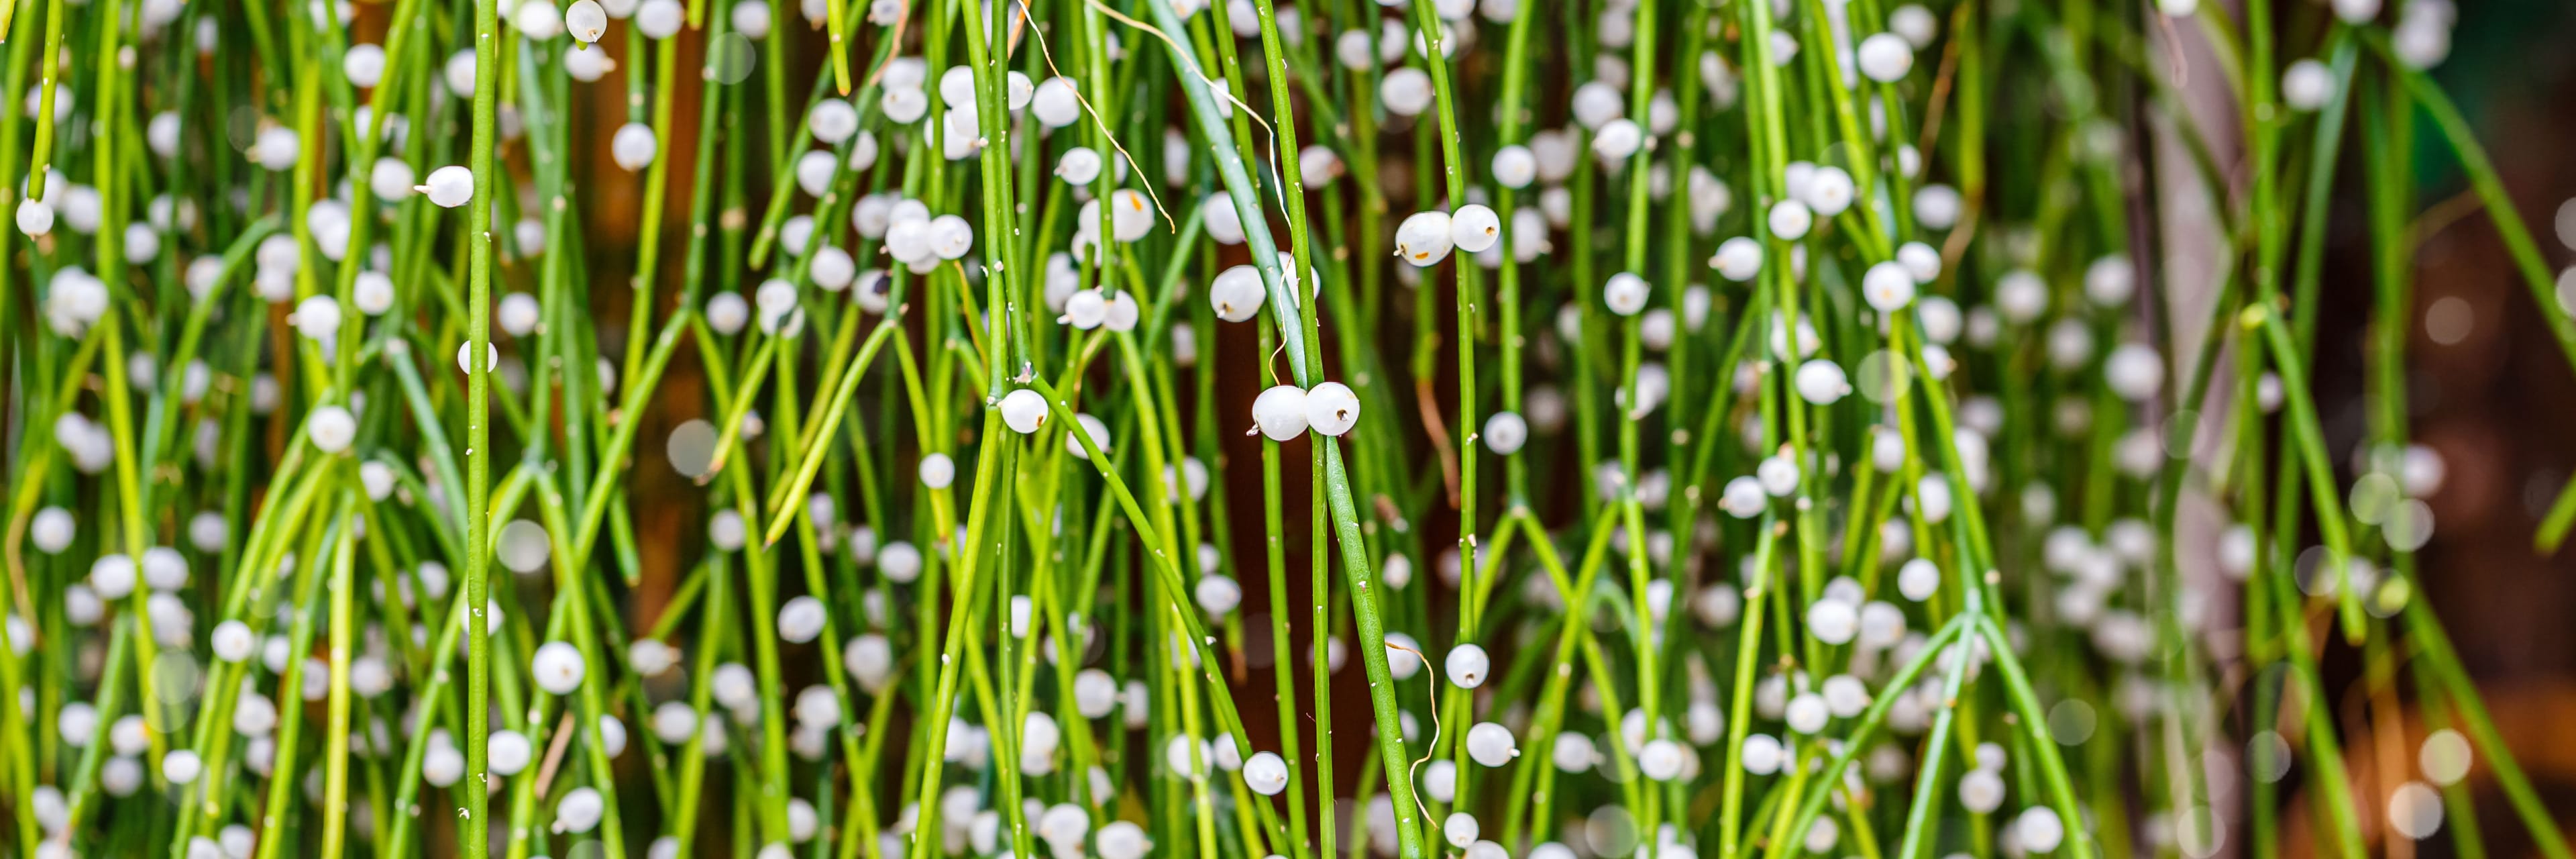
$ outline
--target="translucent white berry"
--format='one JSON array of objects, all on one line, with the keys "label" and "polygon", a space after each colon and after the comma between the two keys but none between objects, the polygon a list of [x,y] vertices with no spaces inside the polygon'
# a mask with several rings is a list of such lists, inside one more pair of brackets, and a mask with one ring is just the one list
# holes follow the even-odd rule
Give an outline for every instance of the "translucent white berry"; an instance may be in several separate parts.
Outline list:
[{"label": "translucent white berry", "polygon": [[768,4],[759,0],[745,0],[735,4],[731,10],[729,19],[735,30],[750,39],[758,40],[766,38],[771,28],[773,15]]},{"label": "translucent white berry", "polygon": [[1849,674],[1838,674],[1826,679],[1820,686],[1821,697],[1827,708],[1834,716],[1845,718],[1854,717],[1864,711],[1871,698],[1865,683]]},{"label": "translucent white berry", "polygon": [[2026,854],[2046,853],[2055,850],[2061,842],[2065,833],[2062,821],[2054,810],[2046,806],[2032,806],[2024,811],[2016,820],[2014,826],[2021,847]]},{"label": "translucent white berry", "polygon": [[1828,359],[1812,359],[1799,366],[1795,379],[1796,386],[1801,398],[1812,404],[1822,406],[1832,405],[1851,390],[1846,373],[1836,362]]},{"label": "translucent white berry", "polygon": [[1507,763],[1518,754],[1515,737],[1509,728],[1497,723],[1485,722],[1477,724],[1468,731],[1467,746],[1470,758],[1479,764],[1489,767],[1499,767]]},{"label": "translucent white berry", "polygon": [[1462,849],[1474,843],[1481,833],[1480,823],[1472,813],[1461,811],[1451,813],[1445,818],[1440,828],[1444,839],[1453,847]]},{"label": "translucent white berry", "polygon": [[30,537],[39,550],[48,554],[58,554],[69,546],[76,534],[76,521],[73,514],[61,507],[49,506],[38,511],[32,519],[30,526]]},{"label": "translucent white berry", "polygon": [[580,650],[569,642],[553,641],[540,646],[531,661],[531,674],[537,685],[548,693],[560,696],[569,694],[579,688],[585,673],[585,662]]},{"label": "translucent white berry", "polygon": [[1081,109],[1075,83],[1070,79],[1058,75],[1036,85],[1032,94],[1031,105],[1032,112],[1042,123],[1051,128],[1061,128],[1072,124],[1080,118]]},{"label": "translucent white berry", "polygon": [[1929,599],[1938,589],[1940,584],[1940,573],[1938,567],[1928,559],[1916,558],[1908,561],[1900,567],[1896,583],[1899,593],[1909,600],[1919,602]]},{"label": "translucent white berry", "polygon": [[953,458],[944,453],[933,453],[925,455],[920,461],[917,469],[919,478],[924,485],[932,489],[944,489],[952,485],[956,472],[956,467]]},{"label": "translucent white berry", "polygon": [[335,454],[346,450],[354,440],[357,429],[355,417],[346,409],[335,405],[327,405],[315,409],[308,417],[306,423],[307,436],[317,449],[328,454]]},{"label": "translucent white berry", "polygon": [[1224,617],[1240,605],[1242,594],[1241,586],[1231,578],[1223,575],[1208,575],[1200,578],[1193,588],[1194,601],[1213,617]]},{"label": "translucent white berry", "polygon": [[293,168],[300,157],[301,139],[293,128],[282,126],[274,126],[259,133],[249,154],[262,168],[272,171],[283,171]]},{"label": "translucent white berry", "polygon": [[1904,36],[1891,32],[1876,34],[1864,39],[1857,49],[1857,62],[1862,74],[1871,80],[1883,83],[1892,83],[1903,79],[1910,70],[1914,60],[1914,46]]},{"label": "translucent white berry", "polygon": [[[1856,189],[1853,177],[1847,171],[1835,166],[1823,166],[1814,170],[1800,197],[1814,215],[1829,219],[1847,210],[1854,200]],[[1784,231],[1783,238],[1795,238]]]},{"label": "translucent white berry", "polygon": [[1753,476],[1740,476],[1731,480],[1724,486],[1719,506],[1735,517],[1742,519],[1761,515],[1767,508],[1770,497],[1760,480]]},{"label": "translucent white berry", "polygon": [[1995,307],[2007,322],[2028,323],[2037,319],[2049,307],[2048,285],[2037,273],[2018,269],[2005,273],[1995,284]]},{"label": "translucent white berry", "polygon": [[604,33],[608,19],[605,9],[595,0],[576,0],[564,12],[564,24],[567,31],[577,40],[585,44],[597,42]]},{"label": "translucent white berry", "polygon": [[2103,256],[2088,265],[2083,281],[2086,296],[2095,304],[2107,308],[2116,308],[2126,304],[2135,292],[2135,270],[2127,255],[2115,253]]},{"label": "translucent white berry", "polygon": [[190,784],[203,772],[203,761],[196,752],[185,749],[176,749],[164,754],[161,763],[161,770],[165,779],[174,784]]},{"label": "translucent white berry", "polygon": [[496,308],[496,320],[505,333],[513,337],[525,337],[534,332],[542,316],[542,307],[535,297],[523,292],[512,292],[502,297]]},{"label": "translucent white berry", "polygon": [[2281,86],[2282,99],[2286,105],[2297,111],[2310,112],[2323,108],[2334,94],[2335,82],[2331,68],[2314,59],[2301,59],[2294,62],[2284,71]]},{"label": "translucent white berry", "polygon": [[1104,166],[1104,161],[1098,152],[1087,147],[1073,147],[1058,158],[1053,174],[1072,185],[1083,186],[1091,184],[1100,174]]},{"label": "translucent white berry", "polygon": [[1745,738],[1740,754],[1741,762],[1748,772],[1755,775],[1768,775],[1778,771],[1783,764],[1786,750],[1777,738],[1764,734],[1753,734]]},{"label": "translucent white berry", "polygon": [[1832,599],[1822,599],[1810,604],[1806,618],[1810,633],[1825,644],[1838,645],[1849,643],[1857,632],[1858,619],[1857,611],[1850,603]]},{"label": "translucent white berry", "polygon": [[1094,848],[1102,859],[1141,859],[1152,845],[1143,828],[1135,823],[1121,820],[1109,823],[1101,827],[1094,837]]},{"label": "translucent white berry", "polygon": [[1284,792],[1288,783],[1288,771],[1285,761],[1279,755],[1266,751],[1255,754],[1245,761],[1240,774],[1249,789],[1263,796],[1274,796]]},{"label": "translucent white berry", "polygon": [[1764,250],[1760,242],[1748,237],[1739,236],[1728,239],[1720,244],[1718,251],[1710,260],[1710,265],[1730,280],[1740,282],[1749,281],[1759,273],[1764,259]]},{"label": "translucent white berry", "polygon": [[1457,209],[1450,217],[1450,231],[1453,244],[1460,250],[1470,253],[1480,253],[1495,245],[1501,238],[1501,220],[1494,210],[1480,203],[1471,203]]},{"label": "translucent white berry", "polygon": [[1472,643],[1460,645],[1450,650],[1444,659],[1443,672],[1451,683],[1461,688],[1470,689],[1479,687],[1489,678],[1490,658],[1483,648]]},{"label": "translucent white berry", "polygon": [[1960,804],[1973,813],[1984,814],[1991,813],[2001,805],[2005,794],[2004,780],[1994,770],[1981,768],[1971,771],[1962,777],[1958,786]]},{"label": "translucent white berry", "polygon": [[1069,453],[1078,459],[1089,460],[1089,454],[1082,445],[1082,439],[1087,438],[1105,454],[1112,449],[1110,433],[1105,422],[1087,413],[1076,413],[1076,427],[1069,428],[1065,443]]},{"label": "translucent white berry", "polygon": [[2165,371],[2162,357],[2150,346],[2140,343],[2128,343],[2117,347],[2105,361],[2105,381],[2116,395],[2134,402],[2154,397],[2164,379]]},{"label": "translucent white berry", "polygon": [[597,825],[604,813],[605,807],[603,799],[595,789],[586,786],[573,789],[558,802],[551,828],[554,833],[586,834]]},{"label": "translucent white berry", "polygon": [[1863,276],[1862,291],[1864,299],[1871,307],[1883,312],[1894,312],[1913,302],[1918,283],[1912,272],[1902,263],[1892,261],[1878,263],[1870,267]]},{"label": "translucent white berry", "polygon": [[1604,303],[1614,313],[1621,316],[1633,316],[1643,311],[1651,293],[1651,286],[1641,277],[1631,272],[1619,272],[1610,277],[1604,287]]},{"label": "translucent white berry", "polygon": [[217,626],[211,633],[210,642],[217,659],[229,663],[238,663],[248,658],[257,645],[257,635],[241,620],[227,620]]},{"label": "translucent white berry", "polygon": [[444,208],[456,208],[471,200],[474,188],[474,177],[470,169],[462,166],[450,165],[434,169],[427,178],[425,185],[415,189],[427,194],[433,203]]},{"label": "translucent white berry", "polygon": [[1228,322],[1241,322],[1254,318],[1266,300],[1266,288],[1257,269],[1247,265],[1237,265],[1224,270],[1212,281],[1209,290],[1209,299],[1217,317]]},{"label": "translucent white berry", "polygon": [[631,172],[640,170],[651,164],[658,152],[658,139],[651,126],[636,121],[622,124],[611,137],[611,158],[620,168]]},{"label": "translucent white berry", "polygon": [[878,569],[891,581],[898,583],[908,583],[917,579],[922,567],[923,559],[918,549],[907,541],[892,541],[879,548],[876,559]]},{"label": "translucent white berry", "polygon": [[1508,411],[1500,411],[1490,416],[1485,423],[1481,433],[1481,438],[1489,450],[1499,456],[1509,456],[1521,449],[1528,439],[1529,427],[1527,421],[1519,414]]},{"label": "translucent white berry", "polygon": [[510,16],[512,23],[520,32],[531,40],[541,41],[550,39],[564,32],[565,24],[561,11],[549,0],[524,0],[512,8]]},{"label": "translucent white berry", "polygon": [[1538,166],[1532,150],[1525,146],[1515,144],[1503,147],[1497,151],[1492,160],[1491,169],[1496,182],[1504,187],[1517,190],[1526,188],[1535,180]]},{"label": "translucent white berry", "polygon": [[1303,434],[1308,429],[1307,392],[1293,385],[1278,385],[1267,389],[1257,396],[1252,408],[1254,420],[1259,431],[1273,441],[1284,442]]},{"label": "translucent white berry", "polygon": [[1806,692],[1795,696],[1786,705],[1785,720],[1790,729],[1800,734],[1814,734],[1822,730],[1830,719],[1830,711],[1823,696],[1814,692]]},{"label": "translucent white berry", "polygon": [[451,786],[461,779],[468,763],[464,755],[452,746],[439,745],[429,748],[422,757],[422,777],[433,786],[443,788]]},{"label": "translucent white berry", "polygon": [[1201,203],[1203,225],[1209,236],[1224,245],[1241,245],[1246,238],[1240,212],[1235,207],[1229,193],[1221,191],[1209,194]]},{"label": "translucent white berry", "polygon": [[141,556],[140,568],[143,582],[151,589],[159,591],[172,591],[183,587],[189,579],[189,570],[185,558],[175,549],[164,546],[148,547]]},{"label": "translucent white berry", "polygon": [[516,775],[532,762],[534,750],[532,743],[528,736],[516,730],[500,729],[491,732],[487,740],[487,761],[491,771],[504,776]]},{"label": "translucent white berry", "polygon": [[859,130],[859,118],[857,110],[844,100],[836,98],[825,98],[818,101],[807,115],[807,127],[818,141],[835,146],[848,139]]},{"label": "translucent white berry", "polygon": [[1913,279],[1917,286],[1930,283],[1938,278],[1942,270],[1942,259],[1939,251],[1922,242],[1908,242],[1899,246],[1895,254],[1895,260]]},{"label": "translucent white berry", "polygon": [[1682,747],[1672,740],[1659,738],[1648,742],[1637,753],[1637,764],[1641,773],[1654,781],[1670,781],[1679,776],[1685,765],[1687,757]]},{"label": "translucent white berry", "polygon": [[1965,202],[1958,191],[1950,186],[1936,183],[1923,186],[1916,191],[1912,203],[1916,219],[1923,228],[1930,230],[1947,230],[1956,224]]},{"label": "translucent white berry", "polygon": [[1407,262],[1417,267],[1427,267],[1436,264],[1446,257],[1454,245],[1449,213],[1435,210],[1418,212],[1400,222],[1395,235],[1397,254]]},{"label": "translucent white berry", "polygon": [[1633,119],[1619,118],[1608,121],[1595,131],[1591,144],[1594,154],[1607,162],[1623,161],[1636,153],[1644,144],[1644,131]]},{"label": "translucent white berry", "polygon": [[[1076,675],[1073,689],[1077,712],[1089,719],[1098,719],[1107,716],[1116,706],[1119,689],[1116,680],[1106,672],[1098,669],[1085,669]],[[1256,755],[1254,760],[1258,761],[1260,756]],[[1248,762],[1247,771],[1251,768]]]},{"label": "translucent white berry", "polygon": [[1015,389],[1004,396],[998,408],[1005,424],[1015,431],[1025,435],[1034,433],[1042,427],[1048,416],[1048,406],[1043,395],[1034,389]]},{"label": "translucent white berry", "polygon": [[[1120,189],[1113,192],[1108,199],[1111,212],[1113,235],[1120,242],[1132,242],[1143,238],[1152,228],[1154,221],[1154,209],[1144,194],[1132,189]],[[1083,219],[1094,223],[1097,219]]]},{"label": "translucent white berry", "polygon": [[1593,80],[1576,87],[1572,96],[1572,115],[1580,125],[1588,129],[1596,129],[1624,113],[1625,104],[1619,89],[1604,81]]},{"label": "translucent white berry", "polygon": [[804,643],[812,641],[822,633],[826,619],[826,608],[821,601],[810,595],[794,597],[779,608],[777,621],[779,636],[790,643]]},{"label": "translucent white berry", "polygon": [[30,237],[40,236],[50,232],[56,220],[54,206],[45,202],[31,199],[21,200],[16,212],[16,223],[21,232]]},{"label": "translucent white berry", "polygon": [[1205,742],[1184,734],[1175,734],[1169,738],[1164,749],[1164,763],[1175,776],[1187,779],[1195,779],[1204,775],[1213,752]]},{"label": "translucent white berry", "polygon": [[1925,7],[1919,4],[1909,3],[1895,9],[1889,13],[1888,27],[1915,48],[1919,49],[1930,46],[1937,36],[1939,23],[1938,17]]},{"label": "translucent white berry", "polygon": [[1305,397],[1306,423],[1317,432],[1329,436],[1339,436],[1351,430],[1356,424],[1360,409],[1360,402],[1353,390],[1339,382],[1324,382],[1309,390]]},{"label": "translucent white berry", "polygon": [[1405,67],[1390,71],[1381,79],[1379,87],[1379,101],[1391,113],[1406,117],[1418,116],[1430,107],[1436,95],[1432,80],[1428,74],[1419,68]]},{"label": "translucent white berry", "polygon": [[1794,241],[1804,237],[1813,225],[1814,213],[1807,204],[1799,200],[1785,200],[1775,204],[1769,211],[1766,222],[1772,235],[1785,240]]}]

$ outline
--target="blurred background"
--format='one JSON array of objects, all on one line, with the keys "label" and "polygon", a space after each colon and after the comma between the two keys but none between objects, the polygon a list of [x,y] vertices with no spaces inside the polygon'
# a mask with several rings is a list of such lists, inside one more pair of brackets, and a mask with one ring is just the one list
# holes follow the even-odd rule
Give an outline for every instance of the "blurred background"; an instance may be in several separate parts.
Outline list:
[{"label": "blurred background", "polygon": [[[2442,618],[2502,730],[2561,822],[2576,817],[2576,677],[2576,547],[2545,554],[2535,548],[2535,532],[2576,465],[2576,379],[2492,223],[2475,204],[2457,160],[2419,117],[2414,169],[2421,212],[2416,219],[2414,322],[2409,328],[2411,433],[2440,454],[2447,471],[2441,490],[2429,497],[2437,528],[2419,555],[2424,596]],[[2461,1],[2452,52],[2434,74],[2476,129],[2556,277],[2559,311],[2576,310],[2576,168],[2569,144],[2576,131],[2576,4],[2546,0]],[[2329,239],[2316,380],[2329,442],[2348,451],[2364,433],[2363,352],[2371,300],[2370,237],[2360,188],[2347,181]],[[2539,855],[2481,769],[2474,776],[2477,820],[2451,823],[2478,825],[2496,856]],[[2355,688],[2366,672],[2353,650],[2336,647],[2325,666],[2329,688]],[[2390,756],[2365,749],[2354,730],[2355,780],[2379,779]],[[2419,856],[2457,856],[2449,838],[2410,844]],[[2338,708],[2348,731],[2365,724],[2357,704]],[[2410,721],[2407,751],[2425,734],[2419,721]]]},{"label": "blurred background", "polygon": [[[2415,289],[2406,328],[2408,433],[2439,456],[2441,486],[2426,497],[2435,527],[2416,557],[2424,598],[2444,623],[2503,735],[2557,820],[2576,820],[2576,706],[2576,548],[2544,552],[2536,543],[2544,521],[2576,465],[2576,377],[2505,245],[2430,119],[2418,113],[2413,122],[2411,257]],[[2557,278],[2552,313],[2576,311],[2576,168],[2564,142],[2576,135],[2576,52],[2562,47],[2576,32],[2576,4],[2538,0],[2460,3],[2450,53],[2432,72],[2484,145]],[[2326,240],[2312,381],[2324,432],[2347,490],[2359,474],[2368,427],[2374,252],[2360,167],[2348,156],[2340,162]],[[2425,738],[2437,728],[2416,705],[2417,678],[2368,664],[2360,649],[2328,645],[2319,666],[2346,746],[2352,790],[2375,849],[2393,856],[2462,856],[2453,839],[2389,837],[2390,790],[2420,774]],[[2168,281],[2163,310],[2191,343],[2212,296],[2218,237],[2189,177],[2183,151],[2168,132],[2158,134],[2159,196]],[[2196,117],[2243,194],[2242,117],[2202,32],[2184,24],[2161,39]],[[2449,806],[2444,826],[2472,828],[2496,856],[2540,856],[2480,760],[2464,784],[2473,812]],[[2290,804],[2277,855],[2316,854],[2307,768],[2294,762],[2280,784]],[[2275,3],[2282,63],[2312,55],[2322,42],[2323,3]],[[2183,540],[2214,559],[2224,513],[2205,498],[2186,497]],[[2210,770],[2228,773],[2240,789],[2251,753],[2242,745]],[[2254,855],[2240,819],[2221,854]],[[2228,654],[2231,646],[2233,619],[2212,632],[2213,651]],[[2228,730],[2240,743],[2258,729],[2240,716]],[[2252,683],[2239,668],[2229,680],[2242,696]],[[2240,591],[2218,586],[2221,603],[2235,603]],[[2224,585],[2204,562],[2199,581]],[[2304,128],[2287,145],[2306,147]]]}]

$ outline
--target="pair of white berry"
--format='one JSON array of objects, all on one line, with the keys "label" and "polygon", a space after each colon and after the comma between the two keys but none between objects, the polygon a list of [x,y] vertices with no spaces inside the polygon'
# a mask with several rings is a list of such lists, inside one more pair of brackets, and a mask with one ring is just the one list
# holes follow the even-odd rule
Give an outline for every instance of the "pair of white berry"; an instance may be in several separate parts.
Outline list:
[{"label": "pair of white berry", "polygon": [[1280,385],[1269,388],[1257,397],[1253,405],[1253,415],[1257,431],[1274,441],[1288,441],[1310,429],[1328,436],[1341,436],[1355,427],[1361,403],[1351,388],[1339,382],[1324,382],[1309,390],[1290,385]]},{"label": "pair of white berry", "polygon": [[1500,240],[1502,224],[1497,213],[1485,204],[1469,203],[1452,212],[1432,211],[1417,212],[1400,223],[1396,232],[1397,254],[1415,267],[1427,267],[1438,264],[1453,248],[1470,253],[1480,253],[1494,246]]}]

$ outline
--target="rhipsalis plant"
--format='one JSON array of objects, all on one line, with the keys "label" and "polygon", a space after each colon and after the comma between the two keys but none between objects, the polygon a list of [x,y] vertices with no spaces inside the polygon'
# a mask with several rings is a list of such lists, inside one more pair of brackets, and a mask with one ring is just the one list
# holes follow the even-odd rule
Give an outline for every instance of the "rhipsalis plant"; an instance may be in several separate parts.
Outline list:
[{"label": "rhipsalis plant", "polygon": [[[2216,7],[2060,0],[803,0],[791,11],[757,0],[13,0],[1,12],[0,175],[15,226],[0,243],[7,574],[0,596],[0,857],[1294,857],[2188,856],[2369,853],[2444,837],[2477,856],[2470,771],[2495,784],[2544,856],[2569,856],[2554,813],[2516,764],[2414,577],[2444,459],[2407,436],[2417,151],[2456,155],[2572,367],[2576,333],[2546,259],[2460,113],[2425,73],[2450,50],[2451,0]],[[2368,305],[2366,437],[2329,445],[2317,397],[2319,304]],[[2324,233],[2339,218],[2376,237],[2365,283],[2323,276]],[[2355,778],[2346,757],[2407,717],[2418,769]],[[2318,669],[2348,651],[2370,667],[2350,691]],[[2167,255],[2187,231],[2216,257]]]}]

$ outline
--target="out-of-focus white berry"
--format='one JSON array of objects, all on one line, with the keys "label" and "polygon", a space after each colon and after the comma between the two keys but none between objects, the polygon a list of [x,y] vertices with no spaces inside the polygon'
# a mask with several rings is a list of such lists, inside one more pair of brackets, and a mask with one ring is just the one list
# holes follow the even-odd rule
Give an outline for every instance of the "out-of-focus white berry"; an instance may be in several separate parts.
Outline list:
[{"label": "out-of-focus white berry", "polygon": [[560,696],[569,694],[579,688],[586,672],[584,660],[580,650],[568,642],[555,641],[539,646],[532,660],[531,671],[534,682],[548,693]]},{"label": "out-of-focus white berry", "polygon": [[1515,738],[1511,730],[1498,723],[1482,721],[1470,729],[1467,736],[1467,745],[1469,757],[1476,762],[1487,767],[1500,767],[1518,755]]}]

